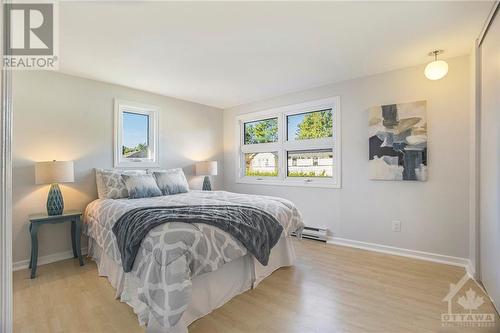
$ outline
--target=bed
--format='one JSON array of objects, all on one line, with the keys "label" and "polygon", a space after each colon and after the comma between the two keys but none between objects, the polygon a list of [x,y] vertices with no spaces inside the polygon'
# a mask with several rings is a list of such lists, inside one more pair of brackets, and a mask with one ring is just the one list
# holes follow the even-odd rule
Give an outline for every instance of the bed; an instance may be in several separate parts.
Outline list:
[{"label": "bed", "polygon": [[[255,287],[275,270],[281,267],[294,265],[295,254],[291,237],[292,232],[300,232],[303,227],[302,217],[296,207],[288,200],[266,196],[239,194],[222,191],[190,191],[186,193],[139,199],[97,199],[87,206],[84,216],[85,226],[84,231],[89,240],[88,255],[96,261],[99,275],[107,277],[111,284],[116,290],[116,297],[130,305],[138,316],[139,323],[147,328],[147,332],[185,333],[189,324],[219,307],[238,294]],[[119,245],[113,227],[127,212],[154,207],[178,207],[190,206],[251,207],[272,215],[282,228],[279,239],[271,250],[264,266],[243,244],[227,232],[210,224],[196,223],[171,222],[158,225],[149,231],[140,244],[135,260],[128,272],[124,267]]]}]

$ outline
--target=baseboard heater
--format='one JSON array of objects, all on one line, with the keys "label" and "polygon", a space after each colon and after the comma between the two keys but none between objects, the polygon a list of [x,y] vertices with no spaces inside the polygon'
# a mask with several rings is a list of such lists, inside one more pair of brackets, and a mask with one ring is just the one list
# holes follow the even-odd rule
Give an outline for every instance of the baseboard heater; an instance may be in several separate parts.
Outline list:
[{"label": "baseboard heater", "polygon": [[[327,230],[326,228],[312,227],[304,227],[304,228],[302,232],[302,237],[308,239],[320,241],[325,242],[327,241]],[[297,233],[292,233],[292,236],[296,236],[297,238]]]}]

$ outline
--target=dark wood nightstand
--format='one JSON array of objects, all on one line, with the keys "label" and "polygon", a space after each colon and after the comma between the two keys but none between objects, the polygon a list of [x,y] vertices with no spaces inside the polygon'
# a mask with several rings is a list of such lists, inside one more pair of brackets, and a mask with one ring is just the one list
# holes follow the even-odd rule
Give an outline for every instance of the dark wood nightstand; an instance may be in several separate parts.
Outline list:
[{"label": "dark wood nightstand", "polygon": [[50,216],[46,214],[29,215],[30,224],[29,229],[31,237],[31,256],[29,268],[31,268],[31,279],[36,276],[38,253],[38,227],[44,224],[56,224],[60,223],[71,222],[71,236],[73,253],[74,257],[79,259],[80,266],[85,265],[81,253],[81,220],[82,212],[78,211],[67,211],[60,215]]}]

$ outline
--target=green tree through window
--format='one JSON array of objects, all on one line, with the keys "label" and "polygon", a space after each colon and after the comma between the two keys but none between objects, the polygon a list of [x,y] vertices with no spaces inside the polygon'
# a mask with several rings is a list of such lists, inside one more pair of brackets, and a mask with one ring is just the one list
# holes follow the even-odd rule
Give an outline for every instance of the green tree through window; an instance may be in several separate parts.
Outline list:
[{"label": "green tree through window", "polygon": [[296,139],[315,139],[319,138],[332,137],[333,133],[332,128],[332,110],[323,110],[325,111],[320,111],[308,113],[304,116],[303,120],[298,124],[296,132]]},{"label": "green tree through window", "polygon": [[124,145],[122,147],[122,155],[127,158],[147,158],[149,153],[149,146],[145,143],[140,143],[133,147],[128,147]]},{"label": "green tree through window", "polygon": [[278,140],[278,118],[273,118],[269,119],[245,123],[244,126],[244,134],[245,144],[254,144],[274,142]]}]

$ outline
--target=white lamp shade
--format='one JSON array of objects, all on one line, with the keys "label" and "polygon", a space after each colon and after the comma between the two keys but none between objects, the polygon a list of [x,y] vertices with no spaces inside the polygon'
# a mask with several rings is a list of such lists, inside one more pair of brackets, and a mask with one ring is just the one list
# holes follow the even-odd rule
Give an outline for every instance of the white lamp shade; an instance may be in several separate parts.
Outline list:
[{"label": "white lamp shade", "polygon": [[428,64],[425,69],[425,76],[430,80],[438,80],[442,78],[447,74],[448,70],[448,65],[445,61],[441,60],[437,60]]},{"label": "white lamp shade", "polygon": [[200,176],[217,175],[217,161],[204,161],[200,162],[197,162],[195,166],[196,171],[196,175]]},{"label": "white lamp shade", "polygon": [[35,176],[36,184],[48,184],[70,182],[74,182],[74,168],[73,161],[51,161],[47,162],[37,162],[35,165]]}]

